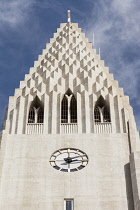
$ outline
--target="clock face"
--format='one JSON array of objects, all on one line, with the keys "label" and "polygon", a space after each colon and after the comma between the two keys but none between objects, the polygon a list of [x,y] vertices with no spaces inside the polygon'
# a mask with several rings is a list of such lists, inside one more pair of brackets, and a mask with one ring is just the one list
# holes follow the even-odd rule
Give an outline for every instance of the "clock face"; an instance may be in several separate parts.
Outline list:
[{"label": "clock face", "polygon": [[51,156],[49,161],[51,166],[56,169],[63,172],[74,172],[83,169],[88,163],[88,156],[82,151],[78,149],[70,148],[63,148],[65,149],[60,149],[54,152]]}]

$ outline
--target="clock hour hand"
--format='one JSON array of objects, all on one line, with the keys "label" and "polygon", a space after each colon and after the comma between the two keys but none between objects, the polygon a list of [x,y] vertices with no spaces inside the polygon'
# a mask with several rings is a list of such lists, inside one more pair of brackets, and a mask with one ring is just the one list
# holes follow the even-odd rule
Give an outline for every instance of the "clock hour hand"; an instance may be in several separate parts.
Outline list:
[{"label": "clock hour hand", "polygon": [[65,163],[71,164],[69,163],[76,161],[80,161],[78,159],[74,160],[73,161],[71,157],[68,157],[63,159],[67,162]]},{"label": "clock hour hand", "polygon": [[65,162],[69,164],[76,161],[80,161],[81,162],[83,160],[77,160],[79,159],[72,160],[69,156],[68,158],[64,158],[65,161],[67,161]]},{"label": "clock hour hand", "polygon": [[83,160],[74,159],[76,160],[72,160],[72,163],[78,161],[82,162],[81,161]]},{"label": "clock hour hand", "polygon": [[88,161],[88,159],[84,159],[78,160],[80,159],[74,159],[76,160],[72,160],[72,162],[76,161],[83,162]]},{"label": "clock hour hand", "polygon": [[80,163],[81,164],[83,162],[79,161],[73,162],[73,161],[69,164],[72,164],[70,165]]},{"label": "clock hour hand", "polygon": [[65,161],[64,163],[60,163],[60,165],[67,165],[67,163]]}]

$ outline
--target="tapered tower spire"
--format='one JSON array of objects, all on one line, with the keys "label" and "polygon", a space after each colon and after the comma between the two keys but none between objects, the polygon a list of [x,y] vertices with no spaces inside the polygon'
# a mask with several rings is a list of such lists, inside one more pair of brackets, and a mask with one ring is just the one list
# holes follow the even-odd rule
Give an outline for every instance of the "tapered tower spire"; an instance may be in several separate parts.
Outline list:
[{"label": "tapered tower spire", "polygon": [[71,17],[70,10],[67,11],[68,17],[68,22],[71,22]]}]

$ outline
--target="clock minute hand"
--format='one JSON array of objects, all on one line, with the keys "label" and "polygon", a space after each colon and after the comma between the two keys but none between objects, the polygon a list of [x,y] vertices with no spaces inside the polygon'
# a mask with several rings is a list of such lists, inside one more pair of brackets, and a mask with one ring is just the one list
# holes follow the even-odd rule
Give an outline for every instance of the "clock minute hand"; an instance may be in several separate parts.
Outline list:
[{"label": "clock minute hand", "polygon": [[77,155],[79,156],[71,157],[71,159],[75,159],[76,158],[81,157],[81,155]]},{"label": "clock minute hand", "polygon": [[87,162],[88,160],[89,159],[84,159],[80,160],[76,159],[77,160],[72,160],[71,162],[79,161],[80,162]]},{"label": "clock minute hand", "polygon": [[80,161],[82,160],[74,159],[76,160],[72,160],[72,162],[76,161]]}]

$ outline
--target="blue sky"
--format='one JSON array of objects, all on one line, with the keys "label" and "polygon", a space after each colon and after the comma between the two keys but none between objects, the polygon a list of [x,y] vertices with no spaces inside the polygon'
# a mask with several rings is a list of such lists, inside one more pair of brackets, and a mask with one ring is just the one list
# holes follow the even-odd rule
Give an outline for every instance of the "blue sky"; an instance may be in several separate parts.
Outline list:
[{"label": "blue sky", "polygon": [[140,87],[140,25],[140,0],[58,0],[0,0],[0,124],[2,124],[5,110],[8,104],[8,97],[14,95],[14,89],[19,87],[19,82],[24,79],[24,75],[29,73],[29,68],[34,65],[34,61],[38,60],[38,55],[42,54],[42,50],[53,36],[61,22],[67,22],[67,10],[71,9],[71,22],[79,22],[79,27],[81,27],[91,42],[92,40],[93,32],[95,37],[95,47],[98,52],[99,46],[101,50],[101,59],[105,60],[105,65],[109,67],[110,73],[114,73],[114,78],[119,81],[119,86],[124,88],[124,93],[130,97],[130,102],[133,107],[138,129],[140,132],[140,101],[139,97]]}]

